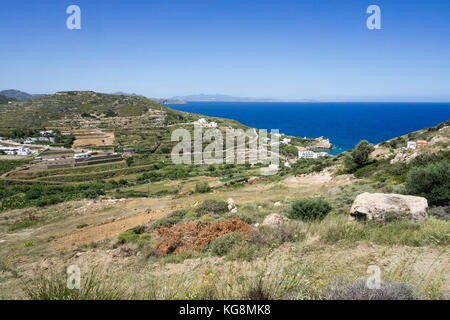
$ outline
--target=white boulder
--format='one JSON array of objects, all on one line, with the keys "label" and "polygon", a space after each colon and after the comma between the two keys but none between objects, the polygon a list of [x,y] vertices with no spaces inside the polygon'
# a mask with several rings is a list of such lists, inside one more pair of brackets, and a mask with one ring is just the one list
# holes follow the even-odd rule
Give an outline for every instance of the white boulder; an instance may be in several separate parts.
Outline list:
[{"label": "white boulder", "polygon": [[264,226],[275,227],[279,227],[286,223],[287,223],[291,220],[288,218],[278,214],[274,213],[267,216],[266,216],[262,224]]},{"label": "white boulder", "polygon": [[356,197],[350,210],[350,214],[351,218],[364,218],[368,220],[385,220],[386,214],[394,212],[404,217],[410,218],[419,221],[425,220],[427,217],[427,212],[428,204],[426,199],[422,197],[404,195],[394,194],[370,193],[365,192]]}]

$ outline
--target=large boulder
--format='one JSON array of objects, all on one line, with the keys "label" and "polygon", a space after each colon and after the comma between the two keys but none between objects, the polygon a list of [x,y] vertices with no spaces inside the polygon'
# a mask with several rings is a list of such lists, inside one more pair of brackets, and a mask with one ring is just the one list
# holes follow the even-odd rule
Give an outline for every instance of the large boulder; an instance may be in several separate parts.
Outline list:
[{"label": "large boulder", "polygon": [[280,227],[286,223],[287,223],[291,220],[281,215],[274,213],[267,216],[266,216],[262,224],[263,226],[276,227]]},{"label": "large boulder", "polygon": [[401,217],[410,218],[419,221],[425,220],[427,217],[427,212],[428,204],[426,199],[422,197],[393,194],[371,193],[366,192],[357,196],[353,203],[350,212],[351,218],[361,218],[369,220],[373,219],[382,221],[386,219],[386,215],[392,213],[398,213]]}]

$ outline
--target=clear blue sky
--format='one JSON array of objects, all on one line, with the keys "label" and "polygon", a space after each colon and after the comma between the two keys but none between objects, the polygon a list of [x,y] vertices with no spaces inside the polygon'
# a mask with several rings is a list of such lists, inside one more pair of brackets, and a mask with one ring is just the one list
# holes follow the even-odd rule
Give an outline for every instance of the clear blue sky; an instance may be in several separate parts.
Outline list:
[{"label": "clear blue sky", "polygon": [[[450,101],[450,1],[378,0],[291,0],[127,0],[54,0],[0,0],[0,56],[1,66],[0,89],[14,88],[33,93],[49,93],[61,90],[93,90],[103,92],[135,92],[151,97],[170,97],[176,95],[223,93],[238,96],[292,99],[404,101]],[[66,8],[72,4],[80,5],[82,15],[82,30],[68,30],[66,26]],[[368,30],[366,26],[366,9],[371,3],[381,7],[381,30]]]}]

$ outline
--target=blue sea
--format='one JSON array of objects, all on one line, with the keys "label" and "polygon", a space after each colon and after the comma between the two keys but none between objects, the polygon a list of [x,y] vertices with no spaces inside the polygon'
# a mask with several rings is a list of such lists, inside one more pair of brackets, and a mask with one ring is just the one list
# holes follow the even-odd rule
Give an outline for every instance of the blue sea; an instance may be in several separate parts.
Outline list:
[{"label": "blue sea", "polygon": [[233,119],[249,126],[267,130],[278,129],[287,135],[314,138],[321,136],[329,138],[336,148],[331,151],[333,155],[353,148],[360,140],[365,139],[372,143],[377,143],[414,131],[430,126],[434,126],[450,119],[450,103],[316,103],[228,102],[189,102],[185,104],[169,105],[173,109],[216,117]]}]

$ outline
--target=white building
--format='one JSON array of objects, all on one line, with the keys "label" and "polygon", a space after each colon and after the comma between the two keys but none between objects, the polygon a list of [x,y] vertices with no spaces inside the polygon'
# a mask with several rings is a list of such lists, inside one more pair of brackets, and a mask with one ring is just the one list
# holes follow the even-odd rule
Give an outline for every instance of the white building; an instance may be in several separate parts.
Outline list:
[{"label": "white building", "polygon": [[212,122],[208,123],[208,121],[203,118],[200,119],[194,122],[194,125],[197,125],[205,127],[215,128],[219,125],[215,122]]},{"label": "white building", "polygon": [[291,168],[290,164],[287,160],[284,164],[285,167],[290,168]]},{"label": "white building", "polygon": [[194,124],[199,125],[201,125],[202,126],[207,124],[207,121],[203,118],[200,119],[194,122]]},{"label": "white building", "polygon": [[316,155],[319,157],[327,157],[330,155],[326,152],[320,152]]},{"label": "white building", "polygon": [[417,146],[415,141],[408,141],[407,144],[407,149],[416,149]]},{"label": "white building", "polygon": [[52,130],[46,130],[44,131],[40,131],[40,134],[43,136],[47,135],[52,136],[56,133]]},{"label": "white building", "polygon": [[27,148],[21,147],[5,147],[1,146],[0,149],[1,152],[2,150],[5,154],[10,155],[16,155],[23,156],[32,155],[33,153],[33,151]]},{"label": "white building", "polygon": [[288,138],[284,138],[281,142],[281,143],[286,145],[290,143],[291,141],[292,140]]},{"label": "white building", "polygon": [[299,158],[312,159],[318,158],[318,154],[312,151],[298,151],[298,156]]},{"label": "white building", "polygon": [[74,157],[75,160],[86,159],[90,157],[90,154],[88,153],[83,153],[79,154],[75,154]]}]

